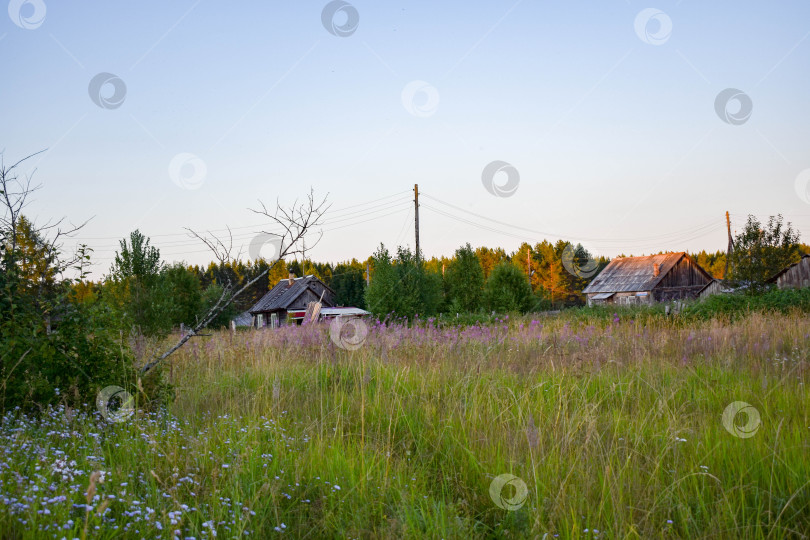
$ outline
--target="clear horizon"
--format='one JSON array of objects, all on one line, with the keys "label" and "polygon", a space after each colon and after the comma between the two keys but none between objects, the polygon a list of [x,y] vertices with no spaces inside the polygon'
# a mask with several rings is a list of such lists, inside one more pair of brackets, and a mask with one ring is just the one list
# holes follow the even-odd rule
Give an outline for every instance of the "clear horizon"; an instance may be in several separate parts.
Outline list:
[{"label": "clear horizon", "polygon": [[567,240],[606,256],[673,251],[718,251],[726,248],[725,211],[730,211],[733,229],[740,229],[749,213],[764,219],[779,212],[810,241],[810,3],[794,1],[776,5],[669,1],[652,6],[630,1],[548,5],[527,0],[491,5],[306,1],[282,5],[250,4],[234,9],[206,0],[116,6],[98,2],[68,6],[40,0],[10,0],[7,15],[0,17],[0,56],[12,76],[2,99],[0,149],[7,164],[46,148],[25,167],[43,187],[25,213],[39,222],[64,216],[74,223],[94,218],[67,248],[81,242],[95,249],[93,279],[107,272],[119,240],[138,227],[167,260],[206,265],[212,258],[204,245],[185,235],[184,226],[200,231],[233,228],[245,250],[262,223],[248,208],[303,198],[311,188],[332,202],[323,238],[309,257],[325,263],[367,258],[379,244],[413,246],[412,184],[420,185],[420,246],[426,257],[449,256],[463,243],[514,250],[523,242]]}]

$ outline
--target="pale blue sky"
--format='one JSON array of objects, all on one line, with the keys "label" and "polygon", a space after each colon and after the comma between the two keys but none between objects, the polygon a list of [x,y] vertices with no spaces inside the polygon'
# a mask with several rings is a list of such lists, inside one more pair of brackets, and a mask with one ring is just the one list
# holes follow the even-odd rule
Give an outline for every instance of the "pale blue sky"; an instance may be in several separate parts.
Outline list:
[{"label": "pale blue sky", "polygon": [[[201,263],[210,259],[203,246],[183,235],[183,226],[201,229],[237,228],[238,238],[246,247],[260,223],[248,210],[257,200],[290,202],[313,187],[319,195],[329,193],[335,211],[312,258],[332,261],[367,257],[378,243],[413,245],[411,190],[416,181],[425,197],[421,212],[422,248],[426,255],[450,255],[462,242],[515,249],[522,241],[540,241],[543,235],[485,220],[427,198],[431,196],[487,218],[581,242],[600,254],[725,248],[724,211],[739,225],[749,212],[764,217],[781,211],[810,241],[810,204],[795,180],[810,164],[810,2],[776,2],[616,1],[584,2],[352,2],[360,21],[355,31],[344,38],[330,34],[321,22],[325,1],[223,3],[210,0],[162,2],[45,2],[44,20],[34,4],[11,0],[9,11],[23,17],[0,16],[0,60],[7,78],[0,90],[0,146],[8,161],[47,147],[50,151],[35,159],[37,179],[45,186],[27,212],[41,220],[64,215],[76,222],[95,216],[80,236],[96,250],[97,273],[106,272],[118,239],[136,227],[152,237],[165,259]],[[495,159],[510,163],[521,175],[515,195],[497,198],[482,186],[482,169]],[[748,94],[754,107],[748,120],[735,126],[719,119],[714,98],[728,87]],[[104,109],[91,100],[87,86],[98,73],[114,73],[127,87],[120,107]],[[196,154],[207,169],[197,189],[184,189],[170,177],[169,164],[180,153]],[[437,104],[418,92],[414,103],[403,101],[402,91],[413,81],[425,81]],[[636,16],[651,6],[664,14],[646,25],[647,34],[635,32]],[[496,230],[489,230],[437,213],[437,209]],[[658,21],[671,21],[671,33],[663,33]],[[648,36],[662,38],[658,45],[643,41]]]}]

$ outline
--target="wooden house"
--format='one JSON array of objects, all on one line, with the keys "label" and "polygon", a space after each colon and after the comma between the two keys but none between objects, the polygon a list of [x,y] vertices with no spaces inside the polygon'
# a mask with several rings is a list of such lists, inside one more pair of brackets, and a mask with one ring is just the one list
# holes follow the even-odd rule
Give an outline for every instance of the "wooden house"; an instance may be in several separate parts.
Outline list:
[{"label": "wooden house", "polygon": [[313,275],[297,278],[291,273],[289,278],[281,280],[252,307],[248,310],[253,318],[253,324],[254,328],[277,327],[283,324],[302,324],[308,303],[321,301],[323,307],[334,307],[335,295],[334,291]]},{"label": "wooden house", "polygon": [[647,304],[696,298],[701,291],[713,281],[713,277],[684,252],[680,252],[638,257],[622,257],[613,259],[588,285],[583,291],[587,298],[588,305],[601,304],[618,304],[622,305]]},{"label": "wooden house", "polygon": [[804,253],[800,260],[784,269],[768,280],[768,283],[775,283],[780,289],[789,288],[797,288],[810,287],[810,255]]}]

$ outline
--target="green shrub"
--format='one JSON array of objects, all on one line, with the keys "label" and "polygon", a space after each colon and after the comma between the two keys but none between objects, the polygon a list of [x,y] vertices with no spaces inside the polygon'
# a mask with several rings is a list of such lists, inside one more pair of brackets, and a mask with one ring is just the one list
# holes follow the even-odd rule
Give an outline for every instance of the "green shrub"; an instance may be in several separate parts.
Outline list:
[{"label": "green shrub", "polygon": [[66,304],[53,331],[48,335],[45,322],[33,312],[19,310],[0,319],[0,405],[3,411],[19,406],[27,410],[60,402],[76,407],[93,403],[96,393],[103,387],[113,385],[124,387],[131,386],[135,379],[131,358],[127,350],[121,347],[109,330],[112,324],[108,314],[82,305]]},{"label": "green shrub", "polygon": [[525,274],[518,268],[510,263],[502,262],[494,268],[487,280],[484,289],[484,299],[488,309],[501,313],[518,312],[524,313],[532,309],[535,301],[529,281]]},{"label": "green shrub", "polygon": [[685,310],[685,314],[704,319],[720,316],[733,317],[750,311],[787,313],[793,310],[798,310],[805,313],[810,312],[810,287],[801,289],[772,289],[762,293],[754,294],[749,294],[742,292],[730,294],[719,294],[711,296],[703,301],[692,304]]}]

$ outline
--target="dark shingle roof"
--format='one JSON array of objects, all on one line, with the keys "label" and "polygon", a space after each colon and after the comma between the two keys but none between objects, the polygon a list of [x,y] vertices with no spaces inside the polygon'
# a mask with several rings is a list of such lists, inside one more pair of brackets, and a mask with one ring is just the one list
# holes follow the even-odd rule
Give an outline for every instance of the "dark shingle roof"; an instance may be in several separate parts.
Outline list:
[{"label": "dark shingle roof", "polygon": [[329,289],[316,277],[311,275],[299,278],[295,278],[291,286],[288,279],[282,279],[253,306],[248,311],[252,313],[262,312],[285,309],[291,304],[307,289],[312,289],[314,293],[318,293],[310,286],[317,282],[323,287]]},{"label": "dark shingle roof", "polygon": [[[664,277],[686,254],[682,252],[637,257],[624,257],[613,259],[597,277],[593,279],[583,291],[585,293],[625,292],[649,291],[653,289]],[[654,264],[659,264],[659,275],[654,277]]]}]

